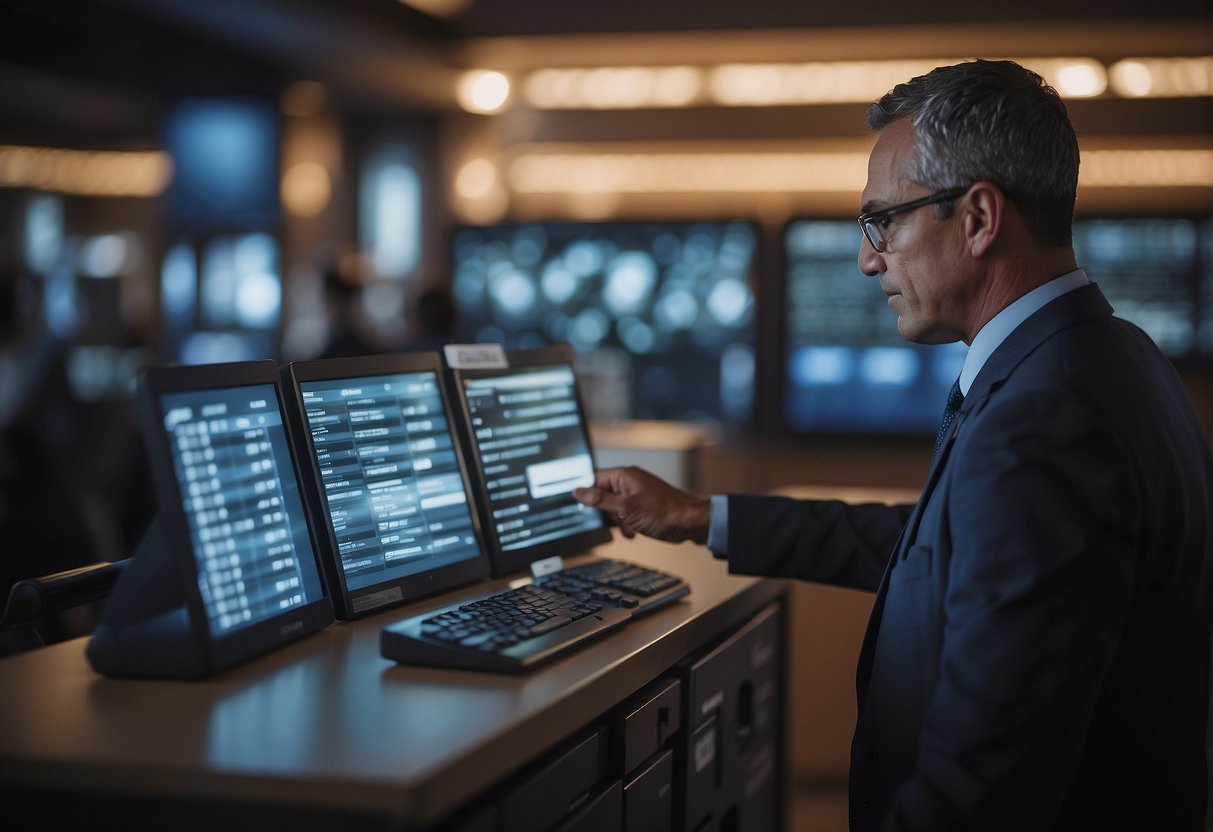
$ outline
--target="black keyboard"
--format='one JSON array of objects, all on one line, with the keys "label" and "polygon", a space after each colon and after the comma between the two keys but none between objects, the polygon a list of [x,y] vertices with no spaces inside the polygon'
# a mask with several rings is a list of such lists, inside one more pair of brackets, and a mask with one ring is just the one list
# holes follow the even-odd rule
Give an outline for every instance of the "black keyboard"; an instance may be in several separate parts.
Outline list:
[{"label": "black keyboard", "polygon": [[381,654],[399,663],[513,673],[521,673],[541,665],[627,623],[631,620],[688,594],[691,587],[674,575],[614,560],[600,560],[543,576],[524,586],[495,593],[418,615],[384,628],[381,632]]},{"label": "black keyboard", "polygon": [[536,578],[533,584],[573,595],[583,592],[596,601],[633,610],[636,615],[687,594],[689,586],[679,577],[630,563],[612,560],[599,560]]}]

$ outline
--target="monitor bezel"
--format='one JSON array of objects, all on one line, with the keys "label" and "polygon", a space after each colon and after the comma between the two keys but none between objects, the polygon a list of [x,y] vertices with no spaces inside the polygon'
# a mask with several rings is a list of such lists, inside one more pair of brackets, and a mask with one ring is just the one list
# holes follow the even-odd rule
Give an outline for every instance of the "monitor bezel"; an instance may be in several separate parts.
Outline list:
[{"label": "monitor bezel", "polygon": [[182,591],[193,641],[199,646],[203,666],[208,673],[222,670],[326,627],[334,618],[327,585],[317,560],[315,528],[299,487],[299,501],[312,550],[312,564],[321,595],[305,604],[226,634],[214,637],[210,631],[205,606],[198,587],[198,567],[183,506],[183,496],[175,470],[169,436],[163,428],[164,420],[161,397],[165,394],[269,385],[273,389],[286,438],[290,468],[298,486],[302,483],[277,364],[272,359],[209,365],[156,367],[145,369],[140,392],[140,405],[154,484],[158,495],[167,548],[171,549]]},{"label": "monitor bezel", "polygon": [[574,374],[574,396],[580,418],[582,435],[596,470],[597,464],[589,430],[588,417],[577,381],[575,353],[569,344],[556,344],[532,349],[505,352],[508,366],[499,368],[451,369],[452,385],[461,410],[462,437],[469,457],[473,462],[475,496],[482,518],[482,524],[495,576],[503,577],[529,570],[534,562],[554,557],[570,557],[586,553],[590,548],[610,542],[612,535],[607,516],[599,509],[593,509],[603,524],[598,528],[585,530],[569,536],[544,542],[536,546],[516,551],[506,551],[502,549],[493,523],[484,468],[471,426],[472,420],[465,393],[464,381],[518,374],[548,367],[568,367]]},{"label": "monitor bezel", "polygon": [[[291,414],[299,444],[297,448],[300,464],[307,472],[302,479],[305,502],[317,524],[318,551],[337,619],[348,620],[372,614],[444,591],[489,578],[491,571],[473,480],[467,461],[459,424],[460,416],[452,405],[447,387],[445,366],[436,352],[417,352],[358,356],[292,362],[282,371],[292,399]],[[451,434],[452,444],[468,500],[468,508],[480,552],[478,556],[424,572],[387,580],[351,591],[347,585],[337,542],[330,523],[328,505],[307,419],[301,384],[347,378],[409,374],[433,371]],[[401,597],[355,611],[355,600],[398,589]]]}]

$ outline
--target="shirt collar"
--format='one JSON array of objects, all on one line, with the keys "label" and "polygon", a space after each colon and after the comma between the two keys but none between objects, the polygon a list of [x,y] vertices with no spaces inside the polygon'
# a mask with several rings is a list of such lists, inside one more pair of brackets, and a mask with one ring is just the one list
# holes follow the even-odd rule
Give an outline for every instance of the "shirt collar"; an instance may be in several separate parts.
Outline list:
[{"label": "shirt collar", "polygon": [[1088,284],[1089,280],[1084,270],[1080,268],[1052,280],[1032,290],[1009,305],[987,322],[974,338],[967,353],[959,379],[961,392],[967,395],[976,377],[990,356],[1017,327],[1037,311],[1056,298]]}]

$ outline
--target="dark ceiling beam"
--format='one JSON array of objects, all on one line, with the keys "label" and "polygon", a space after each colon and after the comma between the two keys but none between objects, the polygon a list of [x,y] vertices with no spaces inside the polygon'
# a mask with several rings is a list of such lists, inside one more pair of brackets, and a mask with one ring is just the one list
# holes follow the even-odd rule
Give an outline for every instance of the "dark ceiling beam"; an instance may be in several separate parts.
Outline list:
[{"label": "dark ceiling beam", "polygon": [[461,68],[451,64],[448,34],[442,24],[390,0],[168,0],[104,0],[110,4],[138,13],[199,39],[220,43],[270,62],[295,79],[319,81],[329,86],[337,97],[350,105],[424,110],[445,109],[452,105],[452,90]]}]

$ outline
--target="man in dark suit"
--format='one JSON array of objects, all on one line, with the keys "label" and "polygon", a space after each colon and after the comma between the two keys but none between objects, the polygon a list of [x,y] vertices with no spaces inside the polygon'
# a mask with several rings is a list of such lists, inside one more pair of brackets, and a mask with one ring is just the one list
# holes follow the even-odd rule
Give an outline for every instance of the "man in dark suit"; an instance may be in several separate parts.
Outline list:
[{"label": "man in dark suit", "polygon": [[876,136],[863,201],[860,270],[879,279],[903,337],[922,344],[963,340],[970,346],[921,499],[916,506],[861,505],[736,495],[705,500],[677,490],[638,469],[609,469],[577,497],[614,515],[625,533],[705,543],[736,572],[801,578],[877,591],[857,673],[858,721],[852,749],[851,824],[854,830],[1200,830],[1209,789],[1205,747],[1209,689],[1211,564],[1213,560],[1213,461],[1186,393],[1172,366],[1140,330],[1119,318],[1075,262],[1070,235],[1078,172],[1078,145],[1061,98],[1037,76],[1013,63],[980,61],[942,68],[897,87],[868,110]]}]

